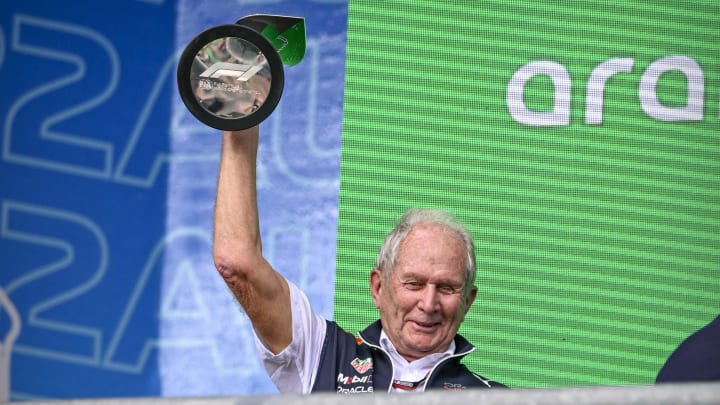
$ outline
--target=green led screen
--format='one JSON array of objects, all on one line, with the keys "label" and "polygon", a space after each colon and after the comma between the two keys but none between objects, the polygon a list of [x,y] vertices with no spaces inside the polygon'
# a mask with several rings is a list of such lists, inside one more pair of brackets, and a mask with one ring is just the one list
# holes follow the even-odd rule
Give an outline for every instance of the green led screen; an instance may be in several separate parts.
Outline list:
[{"label": "green led screen", "polygon": [[720,1],[389,1],[350,0],[345,94],[334,320],[348,330],[359,330],[378,317],[369,295],[368,278],[382,240],[402,213],[410,207],[444,207],[469,226],[477,243],[479,296],[460,332],[478,347],[466,362],[473,371],[515,387],[651,384],[667,356],[684,338],[720,314]]}]

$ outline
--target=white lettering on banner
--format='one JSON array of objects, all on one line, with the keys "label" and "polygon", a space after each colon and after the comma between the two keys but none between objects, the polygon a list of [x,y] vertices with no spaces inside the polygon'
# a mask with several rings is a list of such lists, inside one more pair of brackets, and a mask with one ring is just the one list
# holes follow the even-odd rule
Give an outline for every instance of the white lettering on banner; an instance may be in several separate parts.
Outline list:
[{"label": "white lettering on banner", "polygon": [[10,329],[4,335],[0,335],[0,402],[8,402],[10,398],[10,369],[11,357],[13,350],[13,346],[22,329],[22,322],[21,317],[16,307],[12,301],[7,295],[4,289],[0,285],[0,314],[7,316],[10,322]]},{"label": "white lettering on banner", "polygon": [[[55,129],[65,122],[80,117],[92,116],[95,108],[104,104],[115,94],[120,82],[120,57],[113,43],[99,32],[79,25],[25,15],[18,15],[14,17],[10,40],[12,57],[33,56],[40,72],[54,72],[57,64],[74,66],[74,71],[63,77],[36,83],[35,87],[20,95],[9,108],[2,127],[2,160],[12,163],[80,176],[107,180],[145,188],[153,188],[164,163],[171,162],[209,162],[217,160],[216,153],[188,152],[166,153],[161,143],[149,141],[148,137],[158,136],[151,128],[146,128],[155,108],[162,103],[162,90],[175,70],[177,56],[169,55],[155,79],[148,94],[138,94],[138,100],[145,101],[125,144],[98,139],[92,134],[68,133]],[[89,96],[88,101],[58,105],[56,112],[46,105],[54,106],[55,93],[71,91]],[[4,36],[0,31],[0,64],[4,62],[5,53]],[[82,47],[64,47],[69,41],[58,41],[64,37],[83,43]],[[117,148],[122,149],[119,160],[114,162]],[[105,82],[95,83],[91,77],[102,77]]]},{"label": "white lettering on banner", "polygon": [[[645,71],[641,79],[639,89],[640,104],[644,112],[649,116],[661,121],[700,121],[703,117],[704,78],[703,73],[698,63],[689,57],[679,56],[672,56],[659,59],[653,62]],[[657,98],[656,86],[661,75],[671,70],[677,70],[683,73],[687,80],[687,103],[685,107],[668,107],[661,104]]]},{"label": "white lettering on banner", "polygon": [[[564,66],[558,63],[549,61],[535,61],[527,64],[516,71],[511,78],[506,95],[506,101],[510,114],[517,122],[528,125],[537,126],[567,125],[570,121],[571,78]],[[530,110],[525,104],[523,97],[525,84],[536,75],[546,75],[552,80],[554,89],[554,99],[552,112],[538,112]]]},{"label": "white lettering on banner", "polygon": [[[256,363],[251,366],[237,367],[233,360],[255,357],[254,345],[241,345],[230,350],[218,342],[219,335],[227,337],[228,333],[237,334],[233,339],[246,342],[253,340],[248,319],[233,308],[231,295],[203,295],[200,276],[196,273],[198,266],[184,259],[172,263],[177,266],[168,275],[168,290],[160,295],[163,299],[157,314],[159,324],[184,324],[191,327],[180,328],[180,334],[174,330],[138,330],[136,322],[141,321],[145,315],[143,303],[155,292],[158,275],[167,266],[168,252],[174,248],[190,252],[192,248],[204,252],[210,252],[211,238],[205,229],[187,227],[174,230],[165,235],[153,248],[145,263],[115,331],[104,354],[102,365],[105,369],[132,374],[140,374],[144,371],[153,351],[166,352],[171,356],[175,353],[167,349],[203,349],[210,353],[215,370],[223,375],[247,376],[261,372],[259,368],[252,368]],[[213,319],[223,319],[231,333],[214,327]],[[179,309],[174,302],[182,294],[187,302]],[[217,292],[224,287],[218,278],[211,278]],[[213,308],[213,315],[209,315],[209,308]],[[219,301],[206,303],[210,299]],[[160,354],[161,363],[164,355]]]},{"label": "white lettering on banner", "polygon": [[[94,30],[67,23],[17,14],[13,21],[11,43],[12,51],[41,58],[46,62],[63,63],[74,67],[73,71],[66,75],[38,85],[17,98],[7,112],[3,129],[2,157],[5,161],[62,172],[67,172],[90,177],[108,177],[112,166],[113,145],[109,142],[96,139],[92,136],[55,130],[55,126],[91,110],[107,101],[117,88],[120,68],[119,56],[114,46],[106,37]],[[74,89],[87,97],[86,101],[73,103],[69,101],[58,106],[59,112],[47,108],[37,109],[45,100],[57,97],[56,92],[62,89]],[[106,81],[100,86],[90,86],[87,71],[101,72]],[[79,51],[71,47],[63,48],[68,41],[63,41],[64,36],[85,44]],[[20,123],[29,121],[36,124],[32,131],[20,128]],[[35,142],[28,142],[29,135],[35,137]],[[40,116],[34,111],[41,111],[46,116]]]},{"label": "white lettering on banner", "polygon": [[[652,62],[643,73],[639,84],[638,95],[641,108],[650,117],[659,121],[699,121],[703,119],[704,97],[704,76],[700,65],[690,57],[682,56],[667,56]],[[506,103],[510,114],[516,122],[531,126],[555,126],[568,125],[570,121],[571,91],[571,79],[567,69],[562,64],[551,61],[532,61],[519,68],[512,76],[508,84],[506,95]],[[608,80],[617,73],[631,73],[635,62],[633,58],[612,58],[597,65],[592,71],[587,85],[586,94],[585,123],[595,125],[603,124],[604,91]],[[671,71],[678,71],[684,75],[687,82],[686,106],[665,106],[658,100],[657,85],[662,75]],[[523,97],[526,83],[536,76],[547,76],[553,82],[553,107],[551,111],[534,111],[527,107]]]},{"label": "white lettering on banner", "polygon": [[603,120],[604,92],[607,81],[617,73],[623,72],[627,73],[631,72],[635,61],[631,58],[612,58],[600,64],[593,69],[587,84],[586,99],[585,122],[588,124],[601,124]]},{"label": "white lettering on banner", "polygon": [[[24,334],[19,336],[13,348],[13,353],[83,365],[100,365],[102,330],[80,320],[67,321],[57,317],[58,312],[53,310],[69,303],[74,299],[83,295],[97,286],[106,275],[110,251],[106,236],[97,224],[86,216],[74,212],[16,201],[2,200],[0,227],[0,239],[7,239],[59,252],[58,258],[36,267],[22,268],[19,275],[5,284],[3,288],[12,301],[16,294],[28,294],[33,299],[14,301],[22,320]],[[31,337],[41,332],[47,338],[40,344]]]}]

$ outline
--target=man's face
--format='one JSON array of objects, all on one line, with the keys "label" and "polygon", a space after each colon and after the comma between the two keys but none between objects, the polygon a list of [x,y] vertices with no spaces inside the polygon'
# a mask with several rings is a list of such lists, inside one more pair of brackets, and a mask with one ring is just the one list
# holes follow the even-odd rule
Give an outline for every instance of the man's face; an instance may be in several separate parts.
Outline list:
[{"label": "man's face", "polygon": [[372,271],[370,280],[373,300],[380,312],[383,329],[402,356],[411,361],[429,354],[447,350],[476,295],[476,288],[472,287],[467,298],[465,289],[466,275],[465,271],[466,253],[464,244],[458,236],[435,225],[422,224],[414,226],[401,246],[398,261],[389,278],[385,279],[377,268]]}]

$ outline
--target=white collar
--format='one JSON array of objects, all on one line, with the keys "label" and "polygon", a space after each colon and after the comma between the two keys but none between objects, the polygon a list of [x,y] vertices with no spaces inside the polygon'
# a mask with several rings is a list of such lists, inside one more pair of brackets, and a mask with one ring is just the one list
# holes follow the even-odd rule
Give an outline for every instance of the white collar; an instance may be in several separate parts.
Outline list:
[{"label": "white collar", "polygon": [[[379,342],[381,347],[389,354],[395,370],[393,379],[404,381],[413,382],[422,380],[427,376],[435,365],[444,359],[455,354],[456,345],[453,339],[447,349],[443,352],[429,354],[419,359],[409,362],[403,357],[399,353],[383,329],[381,333]],[[422,388],[424,389],[424,383]]]}]

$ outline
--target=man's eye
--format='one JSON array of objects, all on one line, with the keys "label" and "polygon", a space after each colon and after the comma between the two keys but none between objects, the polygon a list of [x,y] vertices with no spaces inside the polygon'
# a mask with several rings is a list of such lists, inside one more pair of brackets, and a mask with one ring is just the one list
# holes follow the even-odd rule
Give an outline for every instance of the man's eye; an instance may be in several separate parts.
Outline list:
[{"label": "man's eye", "polygon": [[421,284],[419,282],[415,281],[405,281],[404,284],[405,287],[412,290],[421,288]]},{"label": "man's eye", "polygon": [[449,286],[440,286],[439,289],[440,292],[446,294],[454,294],[459,291],[459,288],[458,288],[451,286],[447,285]]}]

